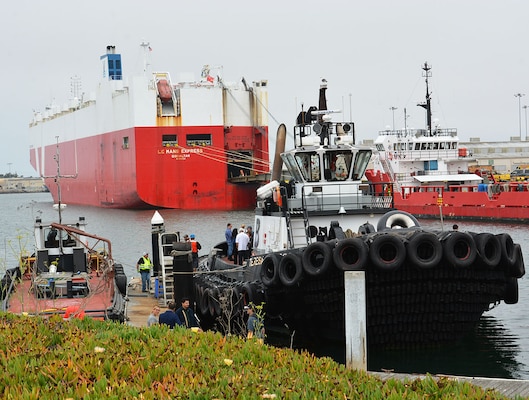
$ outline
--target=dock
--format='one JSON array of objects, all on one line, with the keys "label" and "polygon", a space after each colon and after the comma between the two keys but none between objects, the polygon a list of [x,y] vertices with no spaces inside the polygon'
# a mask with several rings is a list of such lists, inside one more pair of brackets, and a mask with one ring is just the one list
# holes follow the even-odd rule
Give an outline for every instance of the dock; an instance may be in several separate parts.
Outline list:
[{"label": "dock", "polygon": [[160,305],[158,299],[155,298],[152,293],[143,293],[141,290],[141,285],[129,286],[127,292],[127,296],[129,300],[127,306],[127,310],[128,324],[137,327],[147,327],[147,319],[155,305],[159,305],[163,313],[166,307]]},{"label": "dock", "polygon": [[[454,376],[438,374],[430,376],[434,379],[448,379],[462,382],[466,382],[484,389],[491,389],[496,391],[502,395],[509,398],[529,398],[529,380],[523,380],[494,378],[474,377]],[[152,293],[141,293],[141,285],[134,287],[128,287],[128,295],[129,301],[127,306],[128,324],[137,327],[146,327],[147,319],[152,309],[155,305],[159,305],[162,311],[165,311],[165,307],[154,297]],[[402,381],[413,381],[417,379],[424,379],[428,376],[424,374],[409,374],[389,372],[382,372],[368,371],[369,375],[375,376],[384,381],[391,379]]]},{"label": "dock", "polygon": [[[430,376],[434,379],[440,379],[444,378],[455,381],[462,382],[466,382],[486,390],[489,389],[494,390],[504,396],[511,399],[520,398],[529,398],[529,380],[523,380],[499,378],[471,377],[436,374]],[[413,381],[419,379],[424,379],[428,376],[424,374],[410,374],[387,372],[376,372],[368,371],[368,374],[377,377],[383,381],[386,381],[390,379],[402,381]]]}]

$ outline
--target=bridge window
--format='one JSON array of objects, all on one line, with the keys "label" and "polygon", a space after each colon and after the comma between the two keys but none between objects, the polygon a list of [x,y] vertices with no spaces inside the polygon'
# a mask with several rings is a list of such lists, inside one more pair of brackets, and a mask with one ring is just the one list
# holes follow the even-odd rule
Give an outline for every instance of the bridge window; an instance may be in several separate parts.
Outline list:
[{"label": "bridge window", "polygon": [[325,180],[330,181],[344,180],[348,178],[351,167],[352,159],[352,154],[347,151],[329,151],[324,154],[324,176]]},{"label": "bridge window", "polygon": [[315,152],[310,152],[306,153],[300,153],[296,154],[296,162],[303,176],[304,180],[311,182],[318,181],[320,180],[320,164],[318,154]]},{"label": "bridge window", "polygon": [[167,134],[163,135],[162,136],[162,146],[165,147],[176,147],[178,144],[177,135]]}]

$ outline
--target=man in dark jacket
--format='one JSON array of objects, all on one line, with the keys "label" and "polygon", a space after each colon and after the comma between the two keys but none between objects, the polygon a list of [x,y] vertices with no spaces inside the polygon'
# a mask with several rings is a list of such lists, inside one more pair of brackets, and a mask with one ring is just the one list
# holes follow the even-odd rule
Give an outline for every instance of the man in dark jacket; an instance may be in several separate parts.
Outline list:
[{"label": "man in dark jacket", "polygon": [[195,314],[193,310],[190,306],[190,298],[184,297],[181,301],[181,307],[176,310],[176,315],[181,322],[181,325],[187,328],[200,327],[196,319]]},{"label": "man in dark jacket", "polygon": [[183,325],[182,322],[178,316],[175,312],[176,308],[176,304],[172,301],[171,300],[168,304],[168,310],[167,310],[159,315],[159,324],[164,324],[168,326],[172,329],[176,326],[180,326]]}]

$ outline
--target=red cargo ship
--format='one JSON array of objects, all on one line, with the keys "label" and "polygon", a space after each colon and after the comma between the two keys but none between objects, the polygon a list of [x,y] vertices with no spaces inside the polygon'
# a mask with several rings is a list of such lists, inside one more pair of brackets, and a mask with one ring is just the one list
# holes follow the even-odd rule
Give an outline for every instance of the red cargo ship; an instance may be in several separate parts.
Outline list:
[{"label": "red cargo ship", "polygon": [[[107,46],[107,53],[101,57],[103,76],[95,94],[74,96],[64,107],[53,104],[43,112],[36,112],[30,126],[30,161],[35,170],[42,176],[56,203],[59,196],[57,191],[55,154],[58,145],[61,155],[61,171],[72,179],[61,180],[61,198],[64,203],[78,204],[112,208],[147,208],[158,207],[197,210],[204,209],[229,210],[252,209],[255,204],[255,192],[269,172],[267,105],[267,81],[261,80],[248,85],[243,77],[238,83],[227,82],[221,77],[222,68],[204,66],[200,80],[184,78],[174,82],[168,72],[153,72],[124,79],[120,54],[115,53],[115,46]],[[148,43],[141,43],[147,57],[150,50]]]}]

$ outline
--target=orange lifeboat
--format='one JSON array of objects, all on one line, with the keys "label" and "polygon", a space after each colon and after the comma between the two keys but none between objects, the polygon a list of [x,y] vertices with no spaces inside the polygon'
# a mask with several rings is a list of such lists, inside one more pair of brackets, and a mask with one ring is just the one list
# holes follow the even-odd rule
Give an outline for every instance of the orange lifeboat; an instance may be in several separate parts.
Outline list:
[{"label": "orange lifeboat", "polygon": [[165,79],[159,79],[157,83],[158,94],[162,102],[166,102],[171,100],[172,98],[172,91],[170,86],[167,80]]}]

